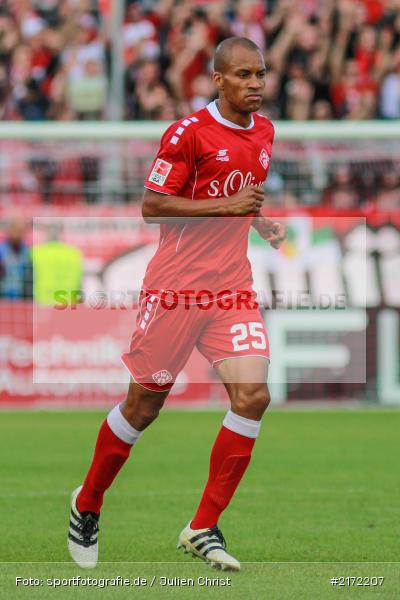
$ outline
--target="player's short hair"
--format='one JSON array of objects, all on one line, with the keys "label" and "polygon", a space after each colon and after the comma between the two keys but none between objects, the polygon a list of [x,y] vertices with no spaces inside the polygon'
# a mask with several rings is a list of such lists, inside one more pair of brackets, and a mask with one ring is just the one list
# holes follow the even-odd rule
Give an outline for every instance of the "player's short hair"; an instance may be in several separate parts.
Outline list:
[{"label": "player's short hair", "polygon": [[241,37],[229,37],[218,44],[218,45],[215,51],[213,64],[215,72],[224,72],[229,64],[231,57],[233,48],[239,46],[251,51],[256,51],[261,53],[260,49],[254,42],[247,38]]}]

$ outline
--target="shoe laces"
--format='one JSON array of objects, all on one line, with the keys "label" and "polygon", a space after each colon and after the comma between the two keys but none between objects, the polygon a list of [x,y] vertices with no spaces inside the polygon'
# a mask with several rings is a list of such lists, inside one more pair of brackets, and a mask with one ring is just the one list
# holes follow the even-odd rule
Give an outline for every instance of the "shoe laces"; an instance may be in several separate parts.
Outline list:
[{"label": "shoe laces", "polygon": [[99,529],[98,524],[98,516],[94,513],[89,512],[81,514],[81,521],[79,525],[79,528],[81,532],[82,537],[85,542],[90,542],[93,535],[97,533]]},{"label": "shoe laces", "polygon": [[213,526],[215,527],[209,529],[209,532],[211,536],[216,537],[223,547],[224,548],[226,549],[227,545],[226,546],[226,541],[221,531],[218,527],[219,526]]}]

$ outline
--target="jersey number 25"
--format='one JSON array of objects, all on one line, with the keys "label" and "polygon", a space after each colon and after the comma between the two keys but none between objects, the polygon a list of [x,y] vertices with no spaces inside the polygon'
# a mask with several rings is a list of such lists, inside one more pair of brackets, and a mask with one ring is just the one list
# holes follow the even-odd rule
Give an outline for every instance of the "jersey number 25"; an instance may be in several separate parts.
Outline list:
[{"label": "jersey number 25", "polygon": [[263,324],[258,322],[250,322],[248,323],[239,323],[232,326],[230,332],[233,334],[238,334],[232,338],[233,348],[237,352],[251,349],[250,348],[250,344],[255,349],[262,350],[266,349],[266,339]]}]

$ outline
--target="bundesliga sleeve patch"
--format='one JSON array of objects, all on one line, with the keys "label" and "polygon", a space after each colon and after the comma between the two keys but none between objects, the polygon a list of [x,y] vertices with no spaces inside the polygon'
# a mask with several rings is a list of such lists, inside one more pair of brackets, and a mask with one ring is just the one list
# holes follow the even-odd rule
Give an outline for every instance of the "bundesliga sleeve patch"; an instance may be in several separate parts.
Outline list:
[{"label": "bundesliga sleeve patch", "polygon": [[172,168],[172,164],[168,162],[161,159],[157,159],[151,172],[147,180],[159,186],[163,186]]}]

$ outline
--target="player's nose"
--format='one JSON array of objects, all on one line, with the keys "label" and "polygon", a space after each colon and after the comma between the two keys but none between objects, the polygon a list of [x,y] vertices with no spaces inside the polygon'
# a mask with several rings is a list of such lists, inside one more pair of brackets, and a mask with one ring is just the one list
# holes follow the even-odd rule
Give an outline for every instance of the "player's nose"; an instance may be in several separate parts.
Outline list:
[{"label": "player's nose", "polygon": [[250,80],[248,85],[249,89],[254,90],[261,90],[263,86],[263,80],[262,80],[256,76],[258,75],[253,75]]}]

